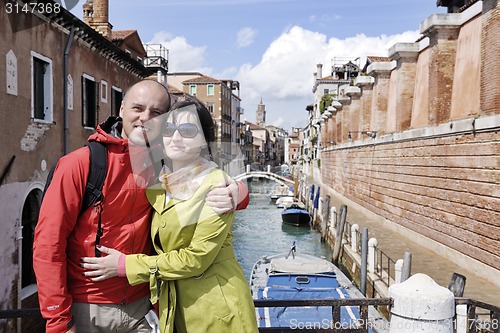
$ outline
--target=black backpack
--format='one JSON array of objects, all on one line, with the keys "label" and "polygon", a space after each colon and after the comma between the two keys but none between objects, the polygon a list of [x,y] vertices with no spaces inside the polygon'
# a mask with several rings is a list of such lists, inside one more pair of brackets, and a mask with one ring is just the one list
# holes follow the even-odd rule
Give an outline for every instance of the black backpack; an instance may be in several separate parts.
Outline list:
[{"label": "black backpack", "polygon": [[[90,141],[87,145],[90,151],[90,169],[82,204],[79,214],[83,213],[87,209],[91,206],[101,205],[102,199],[103,199],[102,190],[107,170],[107,162],[108,162],[106,145],[103,143],[95,141]],[[54,171],[57,164],[56,162],[49,172],[42,196],[42,200],[52,180]],[[96,245],[100,244],[100,237],[102,236],[101,215],[102,205],[99,209],[99,213],[98,228],[96,236]],[[95,254],[98,258],[100,256],[100,252],[96,249]]]}]

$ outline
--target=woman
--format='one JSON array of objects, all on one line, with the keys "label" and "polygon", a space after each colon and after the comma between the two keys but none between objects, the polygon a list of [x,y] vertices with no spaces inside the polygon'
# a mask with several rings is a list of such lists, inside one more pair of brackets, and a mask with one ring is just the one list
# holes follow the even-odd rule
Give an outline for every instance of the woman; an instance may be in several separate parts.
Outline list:
[{"label": "woman", "polygon": [[174,324],[176,332],[212,332],[217,333],[258,332],[254,306],[249,287],[241,268],[234,255],[231,232],[233,213],[218,214],[205,204],[204,195],[228,176],[211,159],[210,143],[214,141],[214,122],[209,112],[203,104],[194,100],[178,102],[167,115],[162,130],[165,153],[171,162],[171,172],[167,169],[161,177],[161,183],[148,189],[147,196],[154,209],[151,234],[157,255],[149,256],[140,254],[126,255],[114,250],[100,246],[100,250],[108,255],[101,258],[83,258],[82,266],[88,270],[85,274],[97,282],[113,276],[126,276],[131,285],[149,282],[152,302],[156,303],[159,294],[160,332],[173,332]]}]

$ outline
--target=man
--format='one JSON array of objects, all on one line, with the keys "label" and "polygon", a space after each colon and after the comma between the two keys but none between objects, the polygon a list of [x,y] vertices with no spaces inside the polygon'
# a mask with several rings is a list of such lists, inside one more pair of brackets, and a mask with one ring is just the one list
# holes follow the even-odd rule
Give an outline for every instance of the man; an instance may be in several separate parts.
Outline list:
[{"label": "man", "polygon": [[[150,332],[151,328],[145,318],[150,309],[149,298],[149,285],[130,286],[125,278],[118,277],[96,283],[83,275],[80,258],[95,255],[97,227],[100,219],[103,229],[100,244],[118,249],[124,253],[151,253],[150,230],[151,207],[145,195],[145,188],[138,185],[130,160],[129,141],[137,145],[146,145],[144,137],[140,133],[151,130],[144,125],[147,121],[168,111],[170,104],[170,97],[164,86],[153,80],[144,80],[132,86],[125,96],[120,109],[120,118],[111,118],[99,125],[95,133],[89,137],[89,141],[105,142],[108,153],[108,163],[106,177],[103,188],[103,199],[100,205],[95,205],[79,213],[90,167],[88,148],[81,148],[61,158],[54,173],[52,181],[45,194],[35,232],[33,262],[37,279],[40,307],[43,317],[47,320],[46,333],[85,332]],[[233,209],[229,189],[220,189],[207,198],[207,203],[212,203],[219,212]],[[244,207],[248,202],[248,193],[245,193]]]}]

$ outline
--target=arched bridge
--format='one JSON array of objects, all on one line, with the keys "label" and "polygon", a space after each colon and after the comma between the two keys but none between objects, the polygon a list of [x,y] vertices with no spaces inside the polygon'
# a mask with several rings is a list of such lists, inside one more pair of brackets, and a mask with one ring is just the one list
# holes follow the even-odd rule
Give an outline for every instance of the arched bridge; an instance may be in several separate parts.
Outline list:
[{"label": "arched bridge", "polygon": [[281,185],[285,185],[290,187],[294,185],[294,181],[292,180],[271,172],[265,171],[250,171],[243,173],[233,178],[236,180],[241,180],[253,177],[258,178],[266,178],[274,181],[280,184]]}]

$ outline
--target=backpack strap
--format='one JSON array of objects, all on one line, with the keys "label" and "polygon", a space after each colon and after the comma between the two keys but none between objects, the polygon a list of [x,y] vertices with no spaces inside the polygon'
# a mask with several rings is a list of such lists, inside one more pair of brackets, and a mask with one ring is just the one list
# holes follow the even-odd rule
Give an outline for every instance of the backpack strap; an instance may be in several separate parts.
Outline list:
[{"label": "backpack strap", "polygon": [[90,151],[90,168],[89,175],[87,180],[86,189],[82,202],[81,213],[89,207],[97,202],[102,201],[103,197],[102,192],[105,177],[106,177],[108,157],[107,154],[107,149],[104,143],[95,141],[91,141],[87,144]]},{"label": "backpack strap", "polygon": [[[90,141],[88,145],[90,152],[90,169],[85,192],[82,202],[81,213],[89,207],[93,205],[96,209],[98,213],[98,222],[95,245],[100,245],[100,239],[103,233],[101,222],[102,204],[103,197],[102,190],[107,170],[107,161],[108,163],[107,149],[104,143],[94,141]],[[101,257],[101,252],[95,248],[95,257]]]}]

